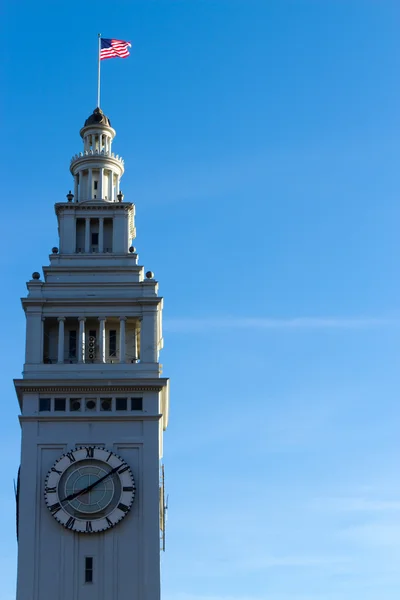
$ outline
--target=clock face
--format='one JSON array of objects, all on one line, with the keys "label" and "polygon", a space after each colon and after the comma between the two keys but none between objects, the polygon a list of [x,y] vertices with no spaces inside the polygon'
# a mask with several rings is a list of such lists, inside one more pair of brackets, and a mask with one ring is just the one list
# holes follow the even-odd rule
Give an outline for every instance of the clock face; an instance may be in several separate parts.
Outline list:
[{"label": "clock face", "polygon": [[128,464],[117,455],[101,447],[89,446],[77,448],[63,455],[59,458],[46,476],[45,485],[45,500],[48,508],[56,520],[66,528],[81,533],[95,533],[107,530],[115,525],[124,518],[129,511],[133,502],[135,494],[135,485],[132,473]]}]

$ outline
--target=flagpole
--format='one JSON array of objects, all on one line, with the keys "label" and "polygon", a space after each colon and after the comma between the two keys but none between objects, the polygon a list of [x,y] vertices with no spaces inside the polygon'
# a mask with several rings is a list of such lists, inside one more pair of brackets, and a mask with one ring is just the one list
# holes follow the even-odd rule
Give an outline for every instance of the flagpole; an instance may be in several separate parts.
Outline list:
[{"label": "flagpole", "polygon": [[98,69],[97,88],[97,107],[100,108],[100,61],[101,41],[101,33],[98,33]]}]

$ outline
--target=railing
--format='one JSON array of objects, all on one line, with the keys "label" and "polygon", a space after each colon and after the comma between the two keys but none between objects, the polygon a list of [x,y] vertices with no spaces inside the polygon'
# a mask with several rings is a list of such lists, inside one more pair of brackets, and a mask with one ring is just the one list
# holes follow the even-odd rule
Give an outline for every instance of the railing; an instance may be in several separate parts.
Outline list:
[{"label": "railing", "polygon": [[123,164],[124,164],[124,160],[119,155],[112,152],[107,151],[103,150],[99,151],[90,149],[92,150],[87,150],[83,152],[81,152],[75,155],[71,158],[71,163],[80,158],[82,158],[88,156],[100,156],[109,157],[117,160]]},{"label": "railing", "polygon": [[[124,363],[120,363],[119,358],[117,357],[110,357],[105,359],[104,363],[98,358],[92,359],[86,359],[80,364],[136,364],[140,363],[140,358],[127,358]],[[57,357],[45,357],[43,360],[43,364],[59,364]],[[72,357],[68,358],[64,358],[63,364],[77,364],[78,362],[77,357]]]}]

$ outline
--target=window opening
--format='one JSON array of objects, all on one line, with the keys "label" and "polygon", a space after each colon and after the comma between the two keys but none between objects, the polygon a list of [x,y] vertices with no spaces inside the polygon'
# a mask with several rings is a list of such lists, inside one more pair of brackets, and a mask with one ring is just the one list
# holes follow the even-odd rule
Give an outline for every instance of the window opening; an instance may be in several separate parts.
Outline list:
[{"label": "window opening", "polygon": [[85,583],[93,583],[93,557],[85,557]]},{"label": "window opening", "polygon": [[116,398],[116,410],[127,410],[127,398]]},{"label": "window opening", "polygon": [[116,337],[117,333],[116,330],[110,330],[109,333],[109,356],[111,357],[115,357],[116,355]]},{"label": "window opening", "polygon": [[70,411],[72,412],[76,412],[81,410],[81,399],[79,398],[71,398],[70,401]]},{"label": "window opening", "polygon": [[39,398],[39,411],[41,412],[50,411],[51,409],[51,399],[49,398]]},{"label": "window opening", "polygon": [[87,398],[85,402],[86,402],[86,410],[92,411],[96,409],[96,399],[91,398]]},{"label": "window opening", "polygon": [[95,179],[94,184],[94,190],[97,190],[98,188],[98,183]]},{"label": "window opening", "polygon": [[64,398],[55,398],[54,401],[54,410],[57,411],[65,411],[66,409],[66,399]]},{"label": "window opening", "polygon": [[93,361],[96,357],[96,330],[89,330],[88,347],[88,359]]},{"label": "window opening", "polygon": [[101,397],[100,402],[101,411],[111,411],[112,409],[112,399],[110,398],[102,398]]},{"label": "window opening", "polygon": [[142,410],[143,408],[143,398],[131,398],[131,410],[135,411],[136,410]]},{"label": "window opening", "polygon": [[76,357],[77,343],[77,331],[75,330],[70,330],[69,333],[69,358],[74,358]]}]

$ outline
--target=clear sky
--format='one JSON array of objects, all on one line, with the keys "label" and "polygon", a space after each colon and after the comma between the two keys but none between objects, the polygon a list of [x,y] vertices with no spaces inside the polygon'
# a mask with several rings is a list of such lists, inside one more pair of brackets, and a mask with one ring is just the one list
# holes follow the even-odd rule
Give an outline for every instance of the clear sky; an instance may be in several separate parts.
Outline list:
[{"label": "clear sky", "polygon": [[81,150],[80,127],[96,105],[97,33],[132,41],[132,55],[127,59],[103,62],[102,107],[118,132],[114,147],[125,159],[126,172],[122,183],[125,199],[136,203],[138,236],[135,242],[142,265],[154,271],[165,300],[164,374],[171,377],[171,420],[165,439],[166,478],[169,497],[167,551],[162,560],[163,600],[396,600],[400,589],[400,435],[399,386],[400,338],[399,234],[400,84],[400,3],[396,0],[93,0],[63,2],[8,0],[2,5],[1,186],[2,358],[2,461],[0,561],[1,600],[14,600],[16,550],[12,480],[19,463],[18,408],[11,377],[19,377],[23,361],[25,320],[19,300],[32,273],[48,263],[49,250],[58,243],[53,203],[63,200],[72,183],[69,168],[70,157]]}]

